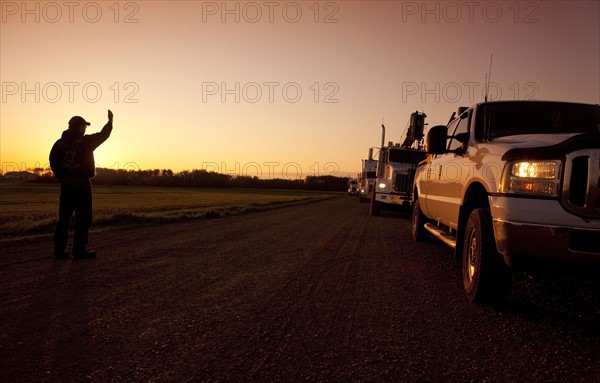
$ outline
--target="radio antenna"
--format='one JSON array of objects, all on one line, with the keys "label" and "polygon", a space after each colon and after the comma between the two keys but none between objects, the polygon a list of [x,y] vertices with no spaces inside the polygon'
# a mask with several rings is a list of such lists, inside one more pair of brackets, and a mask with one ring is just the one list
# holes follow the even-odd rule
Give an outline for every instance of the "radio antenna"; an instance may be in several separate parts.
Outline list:
[{"label": "radio antenna", "polygon": [[491,54],[490,59],[490,64],[488,73],[486,75],[485,80],[486,84],[485,85],[486,89],[485,94],[485,100],[483,101],[487,102],[488,101],[489,91],[489,87],[491,80],[491,74],[492,66],[493,54]]},{"label": "radio antenna", "polygon": [[490,121],[491,119],[490,112],[488,109],[488,105],[489,87],[491,80],[491,75],[493,55],[492,53],[490,56],[490,64],[488,73],[486,75],[486,87],[484,103],[484,115],[483,130],[483,134],[484,140],[489,141],[490,137]]}]

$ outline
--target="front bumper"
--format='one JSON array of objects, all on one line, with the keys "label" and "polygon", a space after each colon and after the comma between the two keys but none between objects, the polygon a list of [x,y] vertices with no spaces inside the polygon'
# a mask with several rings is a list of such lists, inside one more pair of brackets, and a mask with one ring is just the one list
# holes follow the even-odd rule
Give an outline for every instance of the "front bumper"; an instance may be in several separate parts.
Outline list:
[{"label": "front bumper", "polygon": [[517,223],[494,219],[493,223],[497,248],[508,264],[515,265],[521,263],[526,264],[540,261],[552,263],[563,263],[594,264],[600,266],[600,230],[593,230],[577,228],[538,225],[527,223]]},{"label": "front bumper", "polygon": [[520,198],[501,196],[490,196],[490,203],[497,248],[507,263],[513,265],[523,261],[559,262],[600,265],[600,219],[585,219],[574,215],[564,210],[560,203],[556,200]]},{"label": "front bumper", "polygon": [[402,205],[406,206],[410,205],[410,195],[406,194],[379,193],[375,193],[375,200],[382,203],[389,204],[398,205]]}]

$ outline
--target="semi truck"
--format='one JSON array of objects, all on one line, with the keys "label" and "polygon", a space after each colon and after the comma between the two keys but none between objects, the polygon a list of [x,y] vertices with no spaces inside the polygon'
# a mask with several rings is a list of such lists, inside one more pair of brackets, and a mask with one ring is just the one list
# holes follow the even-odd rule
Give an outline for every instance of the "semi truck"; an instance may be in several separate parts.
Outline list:
[{"label": "semi truck", "polygon": [[349,196],[356,196],[358,192],[358,183],[357,179],[349,179],[348,182],[348,192]]},{"label": "semi truck", "polygon": [[377,160],[373,160],[373,148],[370,148],[368,154],[368,158],[362,160],[362,169],[359,175],[358,193],[359,203],[369,200],[374,184],[376,176],[377,166]]},{"label": "semi truck", "polygon": [[385,147],[385,127],[382,123],[382,142],[377,163],[376,177],[371,191],[370,206],[370,214],[376,216],[380,214],[382,206],[410,206],[412,199],[412,188],[414,177],[418,164],[426,158],[426,153],[422,147],[422,143],[426,117],[425,113],[417,111],[411,114],[405,139],[402,144],[390,142]]}]

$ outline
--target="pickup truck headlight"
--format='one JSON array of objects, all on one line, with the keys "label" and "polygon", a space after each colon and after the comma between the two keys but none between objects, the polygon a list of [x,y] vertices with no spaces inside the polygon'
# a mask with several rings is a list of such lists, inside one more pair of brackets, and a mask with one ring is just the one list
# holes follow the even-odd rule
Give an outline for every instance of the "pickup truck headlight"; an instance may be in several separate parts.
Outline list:
[{"label": "pickup truck headlight", "polygon": [[553,197],[557,197],[559,193],[561,162],[557,160],[555,161],[520,161],[507,164],[501,188],[501,192]]}]

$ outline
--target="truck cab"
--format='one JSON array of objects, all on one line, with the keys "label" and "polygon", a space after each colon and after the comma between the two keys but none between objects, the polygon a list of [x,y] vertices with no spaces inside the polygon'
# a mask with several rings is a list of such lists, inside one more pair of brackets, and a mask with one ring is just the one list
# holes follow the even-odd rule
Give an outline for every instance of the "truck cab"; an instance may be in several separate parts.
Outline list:
[{"label": "truck cab", "polygon": [[358,190],[359,204],[369,199],[373,189],[376,177],[377,161],[372,158],[372,149],[370,149],[368,159],[362,160],[362,170],[360,174],[358,186]]},{"label": "truck cab", "polygon": [[358,183],[357,179],[349,179],[348,182],[348,195],[350,196],[354,196],[357,194],[358,190]]},{"label": "truck cab", "polygon": [[402,144],[389,142],[387,146],[383,146],[385,135],[385,126],[382,124],[382,147],[380,148],[376,176],[371,194],[370,214],[375,216],[380,214],[382,206],[410,206],[412,199],[412,187],[415,174],[418,164],[425,159],[426,153],[422,148],[422,141],[426,115],[422,112],[416,111],[411,114],[405,139]]},{"label": "truck cab", "polygon": [[380,149],[380,158],[378,162],[377,176],[373,191],[371,215],[378,215],[382,204],[387,204],[408,206],[411,201],[412,186],[418,163],[425,159],[426,153],[420,150],[401,147],[390,142],[388,147]]}]

